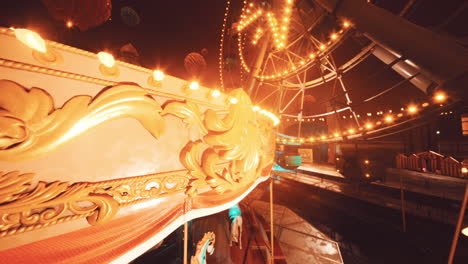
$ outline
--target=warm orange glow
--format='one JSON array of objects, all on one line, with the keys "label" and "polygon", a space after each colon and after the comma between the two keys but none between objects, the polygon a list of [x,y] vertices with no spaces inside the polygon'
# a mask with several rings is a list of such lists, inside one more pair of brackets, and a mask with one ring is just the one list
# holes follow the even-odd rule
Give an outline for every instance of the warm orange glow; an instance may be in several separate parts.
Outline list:
[{"label": "warm orange glow", "polygon": [[437,92],[434,97],[434,100],[439,103],[443,102],[445,101],[447,97],[445,93],[441,92]]},{"label": "warm orange glow", "polygon": [[26,29],[14,29],[14,31],[16,38],[24,44],[28,46],[28,47],[43,53],[46,53],[47,50],[45,41],[44,40],[40,35],[30,30]]},{"label": "warm orange glow", "polygon": [[320,45],[319,49],[322,50],[323,50],[327,47],[323,44],[321,45]]},{"label": "warm orange glow", "polygon": [[370,176],[369,172],[368,174],[367,172],[365,175],[366,178],[369,178]]},{"label": "warm orange glow", "polygon": [[337,34],[332,34],[331,37],[332,40],[338,39],[336,38],[338,37]]},{"label": "warm orange glow", "polygon": [[338,133],[334,133],[335,138],[336,137],[339,137],[341,135]]},{"label": "warm orange glow", "polygon": [[354,129],[350,129],[348,131],[350,134],[354,134],[355,130]]},{"label": "warm orange glow", "polygon": [[374,126],[370,123],[368,123],[364,126],[368,129],[370,129]]},{"label": "warm orange glow", "polygon": [[388,122],[392,122],[393,121],[393,117],[389,115],[385,117],[385,121]]},{"label": "warm orange glow", "polygon": [[416,113],[417,111],[417,107],[415,106],[409,106],[408,108],[408,112],[412,114]]},{"label": "warm orange glow", "polygon": [[302,144],[304,141],[304,139],[302,138],[299,140]]},{"label": "warm orange glow", "polygon": [[189,89],[192,90],[198,90],[199,88],[199,83],[195,81],[192,81],[189,86]]},{"label": "warm orange glow", "polygon": [[365,164],[369,164],[370,163],[369,160],[365,160],[364,162]]},{"label": "warm orange glow", "polygon": [[233,104],[237,104],[238,103],[238,99],[234,97],[233,97],[230,99],[230,103]]},{"label": "warm orange glow", "polygon": [[323,140],[326,139],[326,136],[322,135],[324,136],[321,136],[322,141]]},{"label": "warm orange glow", "polygon": [[216,89],[212,91],[211,94],[212,97],[219,97],[221,94],[222,93],[218,90]]},{"label": "warm orange glow", "polygon": [[464,227],[466,228],[462,229],[462,231],[461,231],[463,235],[468,236],[468,227]]},{"label": "warm orange glow", "polygon": [[67,21],[66,26],[68,28],[72,28],[73,26],[73,22],[71,21]]},{"label": "warm orange glow", "polygon": [[337,161],[341,160],[337,157],[336,160]]},{"label": "warm orange glow", "polygon": [[252,107],[253,111],[259,111],[260,109],[260,107],[258,106],[254,106]]},{"label": "warm orange glow", "polygon": [[343,27],[346,28],[347,28],[351,25],[350,24],[348,21],[344,21],[343,23]]},{"label": "warm orange glow", "polygon": [[468,173],[468,169],[466,167],[462,167],[461,172],[465,174]]},{"label": "warm orange glow", "polygon": [[315,141],[315,138],[311,137],[312,138],[309,138],[310,143],[311,142]]},{"label": "warm orange glow", "polygon": [[165,77],[165,75],[162,71],[158,70],[154,70],[153,72],[153,76],[154,80],[158,81],[162,81]]},{"label": "warm orange glow", "polygon": [[115,61],[114,56],[106,52],[100,52],[97,54],[98,58],[102,64],[109,68],[111,68],[115,65]]}]

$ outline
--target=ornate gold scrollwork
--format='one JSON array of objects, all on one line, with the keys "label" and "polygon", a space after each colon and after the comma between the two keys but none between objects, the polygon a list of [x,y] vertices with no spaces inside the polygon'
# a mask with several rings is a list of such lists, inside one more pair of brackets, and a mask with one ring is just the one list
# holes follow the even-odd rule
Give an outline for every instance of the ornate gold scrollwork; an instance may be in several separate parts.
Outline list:
[{"label": "ornate gold scrollwork", "polygon": [[160,106],[144,89],[134,85],[123,84],[103,89],[100,93],[93,98],[85,95],[75,96],[65,103],[62,108],[55,109],[53,99],[46,91],[39,88],[33,88],[29,90],[12,81],[0,80],[0,88],[2,92],[0,99],[0,160],[16,161],[37,158],[55,149],[93,127],[108,121],[120,118],[131,117],[136,119],[156,138],[164,131],[164,123],[160,114],[162,110]]},{"label": "ornate gold scrollwork", "polygon": [[0,213],[0,236],[31,230],[35,228],[45,226],[83,217],[87,217],[89,224],[96,224],[104,222],[112,218],[118,210],[119,204],[111,196],[106,194],[92,193],[94,187],[88,183],[75,183],[70,185],[69,183],[56,181],[51,183],[39,182],[33,190],[29,191],[24,191],[29,188],[33,174],[24,174],[14,171],[15,172],[0,173],[0,190],[2,194],[1,198]]},{"label": "ornate gold scrollwork", "polygon": [[173,172],[132,177],[96,183],[82,182],[71,184],[59,181],[48,183],[40,182],[30,191],[30,183],[34,175],[33,173],[21,174],[17,171],[5,173],[0,172],[0,237],[15,234],[76,219],[86,217],[89,223],[93,225],[103,223],[111,219],[121,207],[144,201],[186,191],[188,183],[187,172],[184,170]]},{"label": "ornate gold scrollwork", "polygon": [[239,103],[231,105],[228,113],[223,119],[214,111],[209,109],[202,115],[197,106],[188,102],[172,102],[165,105],[163,114],[172,114],[187,120],[194,120],[201,128],[205,135],[202,140],[188,142],[181,152],[180,157],[181,163],[189,170],[192,177],[187,191],[188,195],[195,195],[199,189],[209,186],[217,192],[222,193],[253,182],[260,174],[262,168],[266,166],[266,161],[271,162],[271,160],[265,159],[262,149],[266,141],[258,123],[249,98],[241,88],[231,92],[230,96],[237,98]]},{"label": "ornate gold scrollwork", "polygon": [[164,131],[164,121],[161,115],[174,115],[189,124],[196,124],[203,135],[201,139],[188,142],[179,155],[180,162],[189,170],[127,178],[95,183],[81,182],[70,184],[66,182],[39,182],[32,190],[30,184],[33,174],[21,174],[17,172],[0,173],[0,236],[10,235],[80,218],[86,217],[90,224],[103,223],[113,217],[120,207],[181,192],[195,196],[199,191],[208,187],[220,193],[238,189],[252,183],[261,175],[262,170],[272,163],[272,154],[265,149],[269,142],[271,126],[256,117],[249,98],[242,89],[233,90],[229,95],[238,99],[237,104],[231,104],[226,114],[221,115],[208,108],[203,115],[197,105],[191,102],[171,101],[164,105],[164,109],[143,89],[137,85],[122,84],[106,88],[93,98],[81,95],[73,97],[60,108],[56,109],[51,96],[44,90],[38,88],[26,89],[15,82],[0,80],[0,88],[2,92],[0,99],[0,160],[18,161],[32,159],[45,155],[91,128],[110,120],[126,117],[135,118],[156,138]]}]

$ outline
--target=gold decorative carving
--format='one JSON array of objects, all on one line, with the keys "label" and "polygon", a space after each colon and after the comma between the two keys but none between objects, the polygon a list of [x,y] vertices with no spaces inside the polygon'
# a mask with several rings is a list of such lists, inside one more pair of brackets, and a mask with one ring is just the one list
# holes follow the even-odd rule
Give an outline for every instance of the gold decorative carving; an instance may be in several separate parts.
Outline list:
[{"label": "gold decorative carving", "polygon": [[33,174],[20,174],[16,172],[0,173],[0,189],[2,194],[1,198],[0,213],[0,228],[1,236],[14,233],[19,230],[25,231],[36,226],[45,226],[65,221],[74,216],[86,216],[89,223],[94,225],[109,220],[118,211],[119,205],[109,194],[92,193],[93,186],[87,183],[78,183],[70,184],[58,181],[49,183],[39,182],[33,190],[29,191],[25,191],[30,185]]},{"label": "gold decorative carving", "polygon": [[[118,85],[118,82],[97,78],[90,76],[53,69],[21,62],[4,59],[0,59],[0,66],[6,67],[14,69],[22,70],[54,76],[79,81],[95,84],[109,86]],[[174,99],[178,99],[183,100],[190,99],[194,103],[207,106],[213,108],[218,109],[222,106],[215,104],[206,102],[201,100],[191,99],[187,97],[172,93],[161,91],[157,91],[153,89],[144,88],[147,93],[151,95],[155,95]]]},{"label": "gold decorative carving", "polygon": [[159,198],[177,193],[184,192],[188,184],[187,170],[125,178],[102,182],[80,182],[72,184],[57,181],[49,183],[39,182],[35,187],[31,188],[32,173],[21,174],[17,171],[5,173],[0,172],[0,237],[6,236],[85,217],[91,225],[103,223],[111,219],[117,212],[119,208],[151,199]]},{"label": "gold decorative carving", "polygon": [[165,105],[163,114],[172,114],[188,122],[197,123],[200,127],[201,132],[206,136],[201,140],[188,142],[180,154],[180,161],[189,171],[192,177],[187,191],[188,195],[196,195],[199,190],[208,186],[220,193],[235,189],[250,183],[260,176],[261,171],[267,164],[271,162],[271,158],[266,158],[263,148],[267,142],[266,138],[268,133],[261,129],[255,113],[252,109],[251,101],[245,92],[241,89],[236,89],[229,95],[238,99],[238,103],[231,105],[227,114],[223,117],[209,108],[203,116],[197,106],[189,102],[171,102]]},{"label": "gold decorative carving", "polygon": [[26,160],[39,157],[55,149],[91,128],[108,121],[126,117],[131,117],[136,119],[156,138],[164,131],[164,123],[160,114],[162,110],[159,104],[143,89],[134,85],[123,84],[104,89],[93,98],[89,96],[80,95],[72,98],[64,104],[62,108],[55,109],[53,99],[45,90],[38,88],[27,89],[12,81],[0,80],[0,88],[2,92],[0,99],[0,160],[8,160],[13,161]]}]

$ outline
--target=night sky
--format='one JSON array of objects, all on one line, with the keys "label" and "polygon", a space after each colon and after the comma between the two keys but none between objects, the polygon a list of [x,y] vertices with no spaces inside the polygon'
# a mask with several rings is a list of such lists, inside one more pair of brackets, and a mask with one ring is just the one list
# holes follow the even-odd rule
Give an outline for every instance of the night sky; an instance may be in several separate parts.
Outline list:
[{"label": "night sky", "polygon": [[[121,46],[128,43],[132,43],[141,55],[140,59],[142,66],[149,68],[161,67],[169,74],[183,78],[188,78],[183,62],[186,55],[191,52],[200,52],[202,48],[208,49],[208,53],[205,57],[208,67],[206,77],[203,81],[205,85],[215,87],[218,82],[218,59],[219,41],[226,1],[216,0],[195,1],[191,0],[177,1],[112,0],[112,19],[99,26],[83,31],[76,28],[68,29],[63,21],[54,20],[40,0],[16,0],[14,1],[2,1],[2,7],[0,13],[0,27],[24,27],[38,32],[43,38],[52,40],[93,52],[107,50],[116,55]],[[130,26],[125,24],[120,15],[120,8],[128,5],[138,12],[141,21],[138,25]]]}]

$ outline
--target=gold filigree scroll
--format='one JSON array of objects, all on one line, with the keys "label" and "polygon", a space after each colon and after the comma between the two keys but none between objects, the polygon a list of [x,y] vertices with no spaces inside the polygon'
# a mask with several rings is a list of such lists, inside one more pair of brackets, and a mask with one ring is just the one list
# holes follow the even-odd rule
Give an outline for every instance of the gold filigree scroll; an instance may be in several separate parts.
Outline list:
[{"label": "gold filigree scroll", "polygon": [[180,154],[180,161],[190,172],[191,179],[187,193],[194,196],[199,190],[209,186],[217,192],[222,193],[251,183],[259,177],[262,169],[272,162],[272,156],[263,149],[268,142],[269,134],[265,129],[266,123],[261,121],[253,110],[250,99],[242,89],[236,89],[231,92],[230,96],[237,98],[239,103],[230,105],[228,113],[222,118],[214,111],[210,109],[206,110],[203,116],[196,105],[190,103],[176,102],[170,102],[164,106],[163,115],[172,114],[187,120],[195,121],[201,128],[201,132],[205,135],[202,140],[188,142]]},{"label": "gold filigree scroll", "polygon": [[136,85],[124,84],[114,86],[104,89],[93,98],[85,95],[76,96],[67,101],[62,108],[55,109],[52,97],[43,89],[35,88],[28,90],[24,87],[12,81],[0,80],[0,90],[2,94],[0,98],[0,160],[16,161],[33,159],[52,151],[91,128],[108,121],[120,118],[129,117],[137,119],[156,139],[164,131],[164,123],[160,114],[162,110],[160,105],[142,88]]},{"label": "gold filigree scroll", "polygon": [[49,183],[40,182],[32,189],[30,183],[34,175],[30,173],[22,174],[16,171],[5,173],[0,172],[0,237],[11,235],[80,218],[86,217],[89,223],[93,225],[103,223],[111,219],[117,212],[119,208],[152,199],[186,191],[188,180],[186,170],[172,172],[147,175],[94,183],[86,182],[80,182],[72,184],[57,181]]}]

